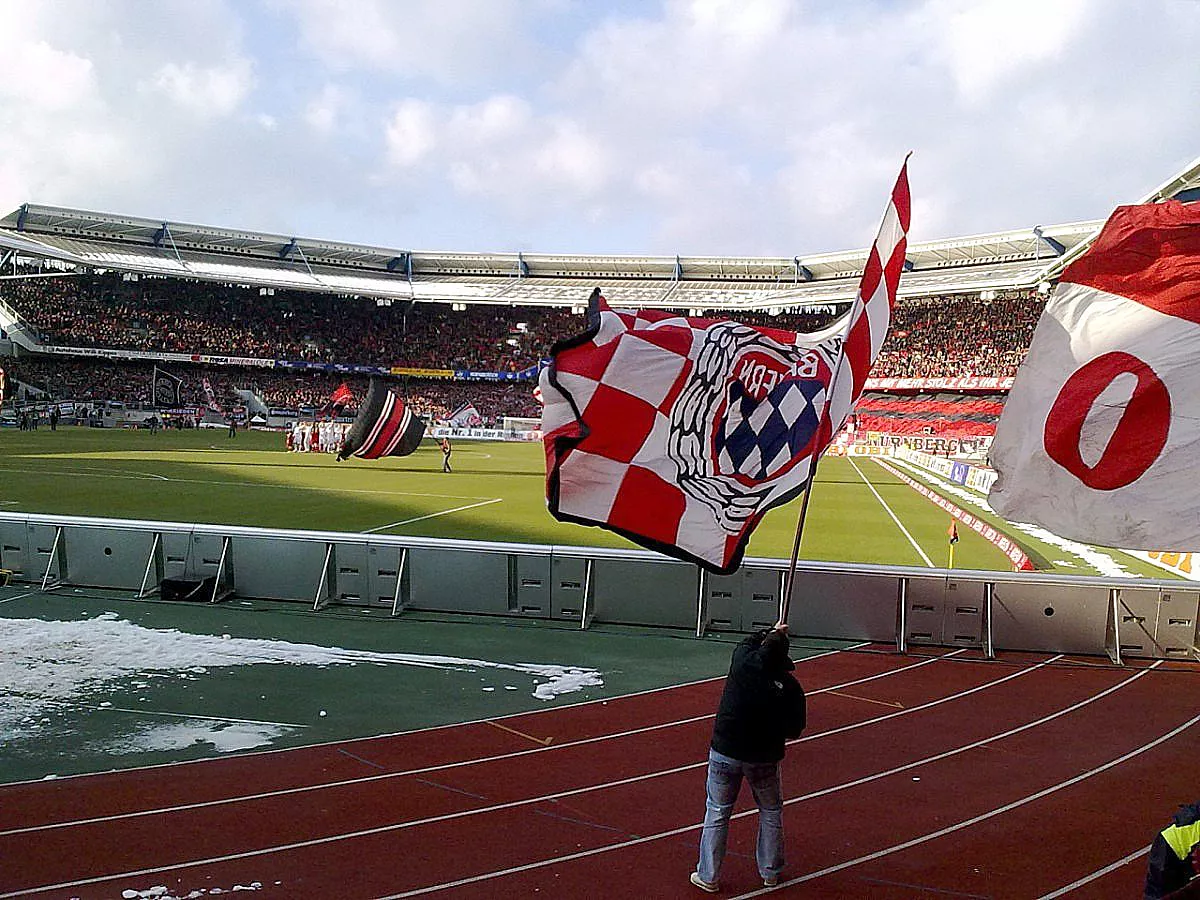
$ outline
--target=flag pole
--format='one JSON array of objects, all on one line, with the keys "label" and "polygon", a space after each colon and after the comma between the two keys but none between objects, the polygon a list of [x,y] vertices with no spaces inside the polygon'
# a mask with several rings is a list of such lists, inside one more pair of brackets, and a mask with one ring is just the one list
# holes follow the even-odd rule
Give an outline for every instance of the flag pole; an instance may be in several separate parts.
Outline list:
[{"label": "flag pole", "polygon": [[[809,472],[806,479],[783,595],[781,600],[778,624],[787,624],[794,587],[799,552],[811,494],[819,461],[823,456],[823,452],[813,456]],[[828,415],[846,354],[846,347],[851,329],[857,317],[862,300],[860,288],[856,293],[851,309],[848,314],[845,334],[842,341],[832,377],[824,415]],[[833,424],[830,419],[830,432],[829,443],[834,439]],[[817,436],[819,444],[820,431],[818,428]],[[847,415],[853,411],[852,403]]]},{"label": "flag pole", "polygon": [[[814,452],[805,484],[803,500],[798,518],[790,561],[780,605],[778,624],[787,625],[793,593],[799,551],[817,467],[827,443],[820,453]],[[863,285],[861,280],[847,315],[845,328],[831,380],[821,422],[829,421],[829,444],[833,441],[835,434],[834,424],[831,417],[834,400],[852,330],[864,310]],[[899,243],[905,243],[908,229],[907,215],[908,193],[906,167],[911,151],[905,157],[896,185],[904,184],[905,208]],[[889,198],[889,207],[885,209],[884,220],[868,253],[868,269],[870,268],[871,254],[876,252],[891,206],[895,201],[895,186]],[[850,388],[851,402],[837,428],[841,427],[845,420],[853,411],[856,399],[852,383]],[[895,286],[888,293],[889,307],[895,300]],[[820,447],[821,430],[817,429],[815,447]],[[889,260],[879,259],[881,267],[886,266]],[[867,364],[869,368],[874,359],[869,359]]]}]

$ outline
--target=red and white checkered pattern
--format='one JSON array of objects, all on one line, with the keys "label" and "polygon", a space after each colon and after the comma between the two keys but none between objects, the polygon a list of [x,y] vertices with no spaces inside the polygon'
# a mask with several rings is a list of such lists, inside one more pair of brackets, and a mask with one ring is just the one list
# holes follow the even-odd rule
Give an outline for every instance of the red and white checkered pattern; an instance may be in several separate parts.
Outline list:
[{"label": "red and white checkered pattern", "polygon": [[[744,370],[704,371],[703,350],[711,349],[730,324],[646,309],[638,312],[612,310],[594,293],[594,326],[584,335],[555,344],[552,365],[542,372],[540,388],[544,402],[542,427],[547,458],[547,498],[550,511],[559,520],[602,526],[647,547],[726,573],[737,569],[753,528],[768,510],[795,497],[803,488],[811,465],[853,407],[886,332],[903,264],[909,218],[909,199],[906,168],[901,171],[849,317],[844,361],[838,366],[840,336],[819,342],[790,332],[736,326],[742,334],[757,335],[761,346],[779,349],[778,359],[804,351],[821,360],[811,378],[824,382],[822,417],[814,440],[790,462],[774,465],[770,475],[757,481],[732,471],[711,447],[713,431],[724,424],[704,418],[704,431],[681,435],[679,419],[698,416],[676,405],[694,404],[699,395],[721,419],[726,415],[723,392],[731,380],[747,377]],[[698,478],[681,459],[680,442],[697,441],[707,458],[704,475]]]}]

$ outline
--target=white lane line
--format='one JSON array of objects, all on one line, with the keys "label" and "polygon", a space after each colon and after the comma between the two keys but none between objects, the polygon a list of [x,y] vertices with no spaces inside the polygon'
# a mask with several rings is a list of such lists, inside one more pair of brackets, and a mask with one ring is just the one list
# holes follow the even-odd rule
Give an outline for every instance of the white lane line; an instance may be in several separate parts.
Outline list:
[{"label": "white lane line", "polygon": [[1036,900],[1053,900],[1106,875],[1149,853],[1151,845],[1146,846],[1129,854],[1125,857],[1074,882],[1039,898]]},{"label": "white lane line", "polygon": [[503,498],[495,498],[479,502],[408,519],[364,531],[368,534],[441,516],[501,502]]},{"label": "white lane line", "polygon": [[[0,831],[0,837],[21,833],[54,830],[69,827],[198,809],[369,783],[389,779],[426,774],[508,760],[533,754],[560,750],[629,737],[710,719],[716,714],[709,713],[703,715],[562,743],[556,746],[530,748],[492,756],[432,765],[406,770],[318,784],[180,805],[142,810]],[[966,650],[961,649],[871,676],[807,692],[809,696],[829,692],[919,668],[934,662],[954,656]],[[797,665],[840,652],[836,650],[799,660]],[[482,724],[496,720],[479,720],[471,724]],[[655,693],[660,688],[640,693]]]},{"label": "white lane line", "polygon": [[[677,774],[706,767],[706,760],[660,771],[563,791],[551,794],[414,820],[221,856],[173,863],[168,865],[105,875],[70,882],[41,886],[7,894],[0,894],[0,900],[53,890],[59,890],[123,878],[141,876],[268,855],[444,822],[480,814],[508,810],[645,781],[662,776]],[[511,873],[529,870],[689,832],[701,827],[698,822],[681,828],[579,853],[548,859],[518,867],[470,877],[453,882],[430,886],[379,899],[390,900],[438,891]],[[929,760],[920,760],[900,767],[890,772],[880,773],[822,791],[785,801],[786,805],[871,781],[920,765]],[[1025,729],[1039,723],[1030,723],[1005,733],[930,758],[930,760],[944,758]],[[998,684],[1037,670],[1049,664],[1049,659],[988,684]],[[887,719],[954,699],[958,695],[950,695],[925,706],[881,717]],[[846,730],[849,726],[810,736],[808,740]],[[1126,680],[1125,685],[1147,673],[1147,668]],[[734,816],[738,818],[758,813],[752,808]],[[1064,710],[1040,720],[1047,721],[1070,710]],[[555,748],[547,747],[522,752],[545,752]],[[1080,706],[1093,701],[1085,700],[1075,706]],[[1107,690],[1097,697],[1113,691],[1115,687]],[[703,716],[688,721],[710,718]]]},{"label": "white lane line", "polygon": [[[813,880],[923,844],[1003,814],[1051,795],[1118,766],[1168,741],[1200,721],[1200,713],[1186,722],[1153,740],[1119,757],[1064,781],[997,808],[911,840],[784,882],[780,882],[778,889]],[[765,888],[737,896],[734,900],[762,895],[774,889]]]},{"label": "white lane line", "polygon": [[907,539],[927,566],[933,568],[934,564],[922,549],[910,533],[900,521],[888,504],[882,498],[872,483],[865,476],[852,458],[847,457],[858,475],[867,486],[880,504]]},{"label": "white lane line", "polygon": [[311,726],[303,724],[245,719],[226,716],[210,716],[180,713],[168,711],[159,711],[111,706],[83,704],[82,708],[104,711],[111,711],[143,715],[194,720],[237,723],[299,728],[306,728]]},{"label": "white lane line", "polygon": [[[518,866],[379,898],[377,900],[394,900],[446,890],[469,884],[584,858],[693,832],[701,828],[702,822],[585,851]],[[1044,723],[1090,703],[1129,684],[1146,674],[1147,669],[1100,693],[1065,709],[1009,731],[948,751],[889,770],[809,794],[786,800],[784,806],[789,805],[881,779],[909,769],[967,751]],[[738,819],[757,814],[756,808],[734,814],[731,818]],[[779,887],[797,883],[798,879],[780,883]]]}]

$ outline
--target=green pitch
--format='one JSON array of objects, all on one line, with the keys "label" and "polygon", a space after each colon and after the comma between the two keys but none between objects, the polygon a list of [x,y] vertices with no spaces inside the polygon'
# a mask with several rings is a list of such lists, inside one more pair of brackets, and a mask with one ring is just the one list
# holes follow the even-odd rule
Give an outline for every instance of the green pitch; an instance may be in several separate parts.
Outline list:
[{"label": "green pitch", "polygon": [[[339,464],[332,455],[286,453],[282,434],[245,431],[230,439],[224,429],[159,432],[69,427],[35,432],[0,431],[0,511],[46,513],[584,546],[631,547],[630,542],[600,529],[558,523],[547,513],[544,500],[544,457],[540,444],[455,442],[451,474],[441,473],[442,454],[430,439],[412,456],[377,461],[349,460]],[[944,567],[948,564],[947,514],[871,460],[830,458],[821,462],[805,528],[801,558],[815,560]],[[768,514],[750,542],[748,556],[789,557],[800,504],[795,502]],[[991,523],[1011,536],[1044,568],[1079,574],[1100,574],[1086,557],[1024,536],[996,516]],[[1004,554],[962,526],[953,564],[958,569],[1009,570]],[[1102,551],[1132,573],[1167,578],[1163,571],[1121,552]]]}]

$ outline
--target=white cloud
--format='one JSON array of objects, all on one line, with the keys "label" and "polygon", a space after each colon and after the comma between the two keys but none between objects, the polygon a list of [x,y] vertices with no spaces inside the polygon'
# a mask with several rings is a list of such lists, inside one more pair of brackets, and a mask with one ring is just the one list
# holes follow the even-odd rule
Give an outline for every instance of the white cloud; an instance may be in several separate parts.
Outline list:
[{"label": "white cloud", "polygon": [[226,116],[237,110],[254,86],[253,66],[247,59],[235,59],[226,64],[203,67],[189,61],[181,65],[171,62],[164,65],[141,87],[159,92],[178,105],[193,113],[204,116]]},{"label": "white cloud", "polygon": [[0,94],[0,213],[25,200],[396,245],[583,252],[787,255],[862,247],[870,240],[900,159],[911,148],[915,240],[1102,217],[1117,203],[1135,198],[1195,156],[1200,142],[1200,68],[1193,62],[1200,29],[1194,5],[1161,0],[1069,0],[1032,6],[1032,0],[899,0],[887,3],[797,4],[788,0],[669,0],[657,5],[553,0],[415,0],[400,7],[382,0],[265,0],[262,6],[219,0],[185,4],[0,0],[0,53],[10,64]]},{"label": "white cloud", "polygon": [[417,100],[407,100],[398,104],[385,128],[385,135],[388,159],[394,166],[411,167],[420,163],[432,153],[438,140],[434,111],[430,104]]},{"label": "white cloud", "polygon": [[317,96],[310,101],[304,112],[304,121],[315,131],[322,134],[330,134],[336,127],[348,101],[345,90],[334,84],[326,84]]},{"label": "white cloud", "polygon": [[1056,0],[1052,3],[1034,0],[933,0],[925,5],[919,20],[922,31],[928,33],[935,53],[943,57],[960,94],[970,102],[981,102],[1004,88],[1006,82],[1032,68],[1042,71],[1050,64],[1071,54],[1071,40],[1089,12],[1086,0]]}]

